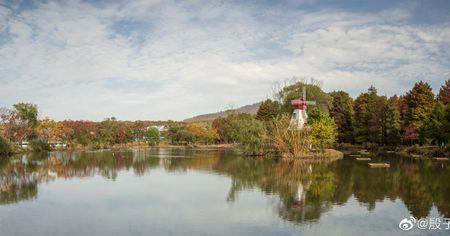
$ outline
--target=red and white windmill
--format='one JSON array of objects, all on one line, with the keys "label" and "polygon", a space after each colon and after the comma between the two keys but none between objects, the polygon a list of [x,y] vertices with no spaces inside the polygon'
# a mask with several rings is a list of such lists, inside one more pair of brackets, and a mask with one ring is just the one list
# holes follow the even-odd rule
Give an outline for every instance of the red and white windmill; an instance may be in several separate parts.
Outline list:
[{"label": "red and white windmill", "polygon": [[307,101],[306,98],[306,89],[303,85],[302,92],[303,92],[302,97],[291,101],[291,105],[292,105],[294,110],[293,113],[291,120],[291,125],[295,125],[299,128],[303,128],[307,122],[307,118],[308,118],[306,111],[307,107],[307,105],[316,105],[316,101]]}]

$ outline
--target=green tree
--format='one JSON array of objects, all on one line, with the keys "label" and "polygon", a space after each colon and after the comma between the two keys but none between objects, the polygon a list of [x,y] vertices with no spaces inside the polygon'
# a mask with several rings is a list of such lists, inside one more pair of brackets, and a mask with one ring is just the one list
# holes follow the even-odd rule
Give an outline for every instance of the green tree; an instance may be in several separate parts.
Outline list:
[{"label": "green tree", "polygon": [[[409,129],[409,136],[417,136],[422,124],[432,111],[434,107],[435,101],[435,97],[432,90],[431,86],[427,83],[420,81],[415,84],[411,91],[408,92],[405,97],[407,105],[407,109],[405,119],[405,124]],[[417,135],[412,135],[414,131]]]},{"label": "green tree", "polygon": [[160,140],[160,133],[158,129],[154,127],[150,127],[146,132],[145,134],[146,140],[148,144],[153,146],[159,144]]},{"label": "green tree", "polygon": [[111,145],[115,144],[116,142],[116,136],[119,132],[119,125],[117,119],[114,117],[110,117],[112,118],[107,118],[98,124],[99,140],[99,142],[104,144]]},{"label": "green tree", "polygon": [[338,142],[345,142],[349,143],[353,142],[353,115],[354,117],[353,99],[349,95],[349,94],[343,91],[334,91],[329,94],[332,99],[332,104],[329,109],[330,115],[333,118],[336,125],[338,134],[337,139]]},{"label": "green tree", "polygon": [[448,79],[445,83],[440,89],[438,96],[438,100],[440,101],[446,105],[450,103],[450,79]]},{"label": "green tree", "polygon": [[367,143],[365,142],[379,143],[381,138],[381,128],[380,121],[383,109],[386,103],[386,97],[380,97],[377,95],[377,91],[375,87],[371,86],[366,93],[360,94],[355,101],[354,106],[355,116],[353,130],[354,128],[354,138],[357,143]]},{"label": "green tree", "polygon": [[391,97],[384,108],[382,114],[381,124],[382,134],[382,144],[393,146],[400,144],[401,140],[401,136],[400,133],[401,129],[400,118],[400,114],[397,108],[397,102],[398,102],[396,97]]},{"label": "green tree", "polygon": [[259,155],[263,154],[264,150],[264,142],[265,130],[264,126],[262,122],[253,118],[251,119],[245,119],[241,121],[238,127],[240,131],[237,136],[237,141],[239,142],[243,152],[247,155]]},{"label": "green tree", "polygon": [[441,102],[439,102],[425,121],[423,123],[420,129],[419,138],[422,143],[439,145],[445,143],[445,132],[443,132],[446,120],[446,106]]},{"label": "green tree", "polygon": [[27,122],[28,126],[33,129],[37,127],[38,123],[38,108],[35,104],[27,103],[18,103],[14,105],[14,107],[18,112],[23,120]]},{"label": "green tree", "polygon": [[262,103],[258,109],[256,116],[256,119],[263,121],[268,121],[272,120],[280,114],[280,110],[281,106],[279,102],[275,101],[270,100],[272,99],[267,99]]},{"label": "green tree", "polygon": [[282,103],[281,111],[286,113],[291,114],[293,110],[291,103],[292,100],[296,99],[302,96],[303,87],[306,91],[307,100],[311,100],[316,101],[316,107],[322,111],[328,114],[328,109],[331,104],[331,99],[329,95],[323,91],[319,85],[310,83],[300,82],[295,83],[287,86],[283,88],[277,94],[280,99]]},{"label": "green tree", "polygon": [[334,120],[327,114],[319,110],[315,110],[316,114],[315,113],[314,118],[309,121],[311,129],[311,140],[314,147],[322,149],[327,147],[331,145],[335,142],[337,134],[336,131],[336,126]]}]

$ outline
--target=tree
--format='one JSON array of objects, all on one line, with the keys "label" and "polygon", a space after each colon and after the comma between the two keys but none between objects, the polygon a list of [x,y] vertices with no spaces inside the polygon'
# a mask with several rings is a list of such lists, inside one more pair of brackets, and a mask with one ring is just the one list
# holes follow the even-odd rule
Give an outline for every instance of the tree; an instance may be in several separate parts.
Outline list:
[{"label": "tree", "polygon": [[36,129],[37,135],[42,138],[51,142],[59,142],[63,140],[64,131],[64,127],[62,123],[57,122],[48,118],[46,118],[40,122]]},{"label": "tree", "polygon": [[445,106],[446,105],[450,103],[450,79],[448,79],[445,83],[440,89],[438,96],[438,100],[442,102]]},{"label": "tree", "polygon": [[261,121],[269,121],[273,119],[280,114],[280,110],[281,106],[279,102],[275,101],[270,100],[272,99],[267,99],[262,103],[258,109],[256,116],[256,120],[257,119]]},{"label": "tree", "polygon": [[10,142],[15,143],[19,143],[26,140],[31,136],[32,132],[31,128],[28,126],[27,122],[22,119],[18,111],[14,109],[14,110],[3,108],[0,111],[0,122],[1,134]]},{"label": "tree", "polygon": [[98,124],[98,131],[99,139],[100,143],[103,143],[108,145],[112,145],[116,143],[116,137],[119,132],[119,125],[117,119],[114,117],[110,117],[112,118],[107,118]]},{"label": "tree", "polygon": [[78,121],[66,120],[61,122],[64,127],[65,133],[63,137],[70,143],[76,143],[80,144],[84,146],[91,144],[98,141],[98,126],[96,123],[89,121]]},{"label": "tree", "polygon": [[160,133],[158,129],[154,127],[150,127],[145,134],[145,137],[148,144],[153,146],[159,144],[160,140]]},{"label": "tree", "polygon": [[[411,91],[408,92],[405,97],[407,105],[408,106],[405,118],[405,124],[409,129],[407,134],[411,137],[418,137],[418,133],[424,121],[429,115],[432,111],[435,103],[435,98],[431,86],[427,83],[421,82],[415,83],[415,84]],[[413,131],[416,134],[411,135]]]},{"label": "tree", "polygon": [[393,146],[400,144],[401,138],[400,132],[401,130],[400,118],[400,114],[397,108],[397,97],[395,96],[389,99],[386,105],[383,110],[382,115],[381,123],[382,137],[382,144]]},{"label": "tree", "polygon": [[377,95],[377,91],[375,87],[371,86],[366,93],[363,93],[358,96],[354,103],[355,118],[353,127],[354,131],[354,138],[356,142],[361,143],[371,142],[374,143],[379,143],[381,136],[381,128],[380,121],[383,110],[384,105],[386,104],[386,97],[380,97]]},{"label": "tree", "polygon": [[235,127],[239,130],[236,135],[236,139],[239,143],[244,154],[249,155],[259,155],[263,154],[264,150],[264,142],[265,130],[264,126],[262,122],[252,117],[248,119],[242,119],[237,123]]},{"label": "tree", "polygon": [[291,103],[292,100],[296,99],[301,97],[302,95],[303,88],[307,89],[306,90],[307,100],[312,100],[316,101],[316,107],[322,111],[328,114],[328,109],[331,104],[331,99],[329,95],[322,90],[318,83],[296,82],[296,83],[286,86],[279,91],[277,95],[281,102],[282,102],[282,106],[281,110],[286,113],[291,114],[293,110]]},{"label": "tree", "polygon": [[28,126],[33,129],[37,127],[38,123],[38,109],[36,105],[35,104],[27,103],[18,103],[14,105],[14,107],[18,112],[20,116],[23,120],[27,122]]},{"label": "tree", "polygon": [[334,121],[328,114],[323,112],[318,109],[314,109],[312,114],[312,118],[308,120],[311,128],[311,141],[314,147],[322,149],[334,143],[337,135],[336,130],[336,126]]},{"label": "tree", "polygon": [[349,143],[353,142],[353,115],[354,117],[353,99],[349,95],[349,94],[343,91],[334,91],[329,94],[332,99],[331,107],[329,108],[330,116],[334,119],[337,129],[338,136],[337,137],[337,141],[342,143],[345,142]]},{"label": "tree", "polygon": [[212,126],[215,131],[217,132],[219,141],[225,143],[233,142],[232,137],[231,139],[230,132],[231,128],[230,119],[222,117],[218,117],[212,122]]},{"label": "tree", "polygon": [[438,102],[435,107],[427,119],[423,123],[420,129],[419,137],[422,143],[439,145],[444,144],[446,140],[445,135],[444,129],[446,117],[446,106],[442,102]]}]

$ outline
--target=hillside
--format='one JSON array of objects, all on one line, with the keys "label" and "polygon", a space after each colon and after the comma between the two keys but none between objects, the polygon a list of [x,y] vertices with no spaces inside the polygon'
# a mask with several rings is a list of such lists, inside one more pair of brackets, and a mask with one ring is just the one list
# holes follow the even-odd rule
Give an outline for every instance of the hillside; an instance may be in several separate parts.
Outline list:
[{"label": "hillside", "polygon": [[[205,114],[192,117],[184,120],[186,122],[194,122],[207,121],[211,121],[219,117],[226,117],[228,113],[227,112],[229,111],[220,111],[220,112]],[[242,107],[235,109],[238,113],[245,113],[255,115],[261,103],[261,102],[253,104],[242,106]]]}]

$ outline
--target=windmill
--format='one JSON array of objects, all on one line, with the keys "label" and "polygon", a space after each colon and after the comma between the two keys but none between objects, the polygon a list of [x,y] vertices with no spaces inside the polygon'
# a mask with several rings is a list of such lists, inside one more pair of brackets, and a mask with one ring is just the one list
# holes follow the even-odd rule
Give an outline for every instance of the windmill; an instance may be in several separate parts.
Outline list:
[{"label": "windmill", "polygon": [[308,117],[306,112],[307,106],[308,105],[316,105],[316,101],[307,101],[306,98],[306,89],[304,85],[302,88],[302,97],[291,101],[291,105],[292,105],[294,110],[293,113],[291,120],[291,124],[296,126],[301,129],[305,126]]}]

